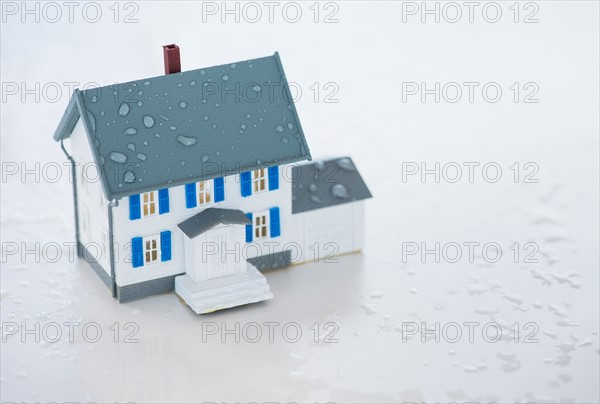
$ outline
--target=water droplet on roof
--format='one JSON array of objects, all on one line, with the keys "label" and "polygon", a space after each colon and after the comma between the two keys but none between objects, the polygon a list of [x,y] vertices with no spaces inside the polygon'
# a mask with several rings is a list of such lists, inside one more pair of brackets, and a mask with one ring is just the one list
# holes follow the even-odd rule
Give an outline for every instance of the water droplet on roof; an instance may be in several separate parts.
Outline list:
[{"label": "water droplet on roof", "polygon": [[247,125],[243,124],[239,127],[241,127],[241,129],[245,130],[247,127]]},{"label": "water droplet on roof", "polygon": [[206,162],[211,158],[209,156],[204,154],[203,156],[202,154],[201,161],[205,163]]},{"label": "water droplet on roof", "polygon": [[143,118],[143,123],[146,128],[151,128],[153,127],[155,122],[153,117],[149,115],[144,115]]},{"label": "water droplet on roof", "polygon": [[342,184],[337,183],[339,184],[334,184],[331,188],[331,194],[335,197],[341,199],[346,199],[350,198],[350,194],[348,192],[347,188]]},{"label": "water droplet on roof", "polygon": [[221,154],[222,153],[218,150],[216,150],[215,153],[216,156],[220,156]]},{"label": "water droplet on roof", "polygon": [[105,160],[104,156],[100,156],[99,159],[101,165],[104,165],[105,164]]},{"label": "water droplet on roof", "polygon": [[315,203],[322,203],[323,201],[316,195],[311,195],[310,198],[311,201]]},{"label": "water droplet on roof", "polygon": [[142,161],[147,161],[145,160],[149,157],[147,156],[143,153],[139,153],[135,155],[138,159]]},{"label": "water droplet on roof", "polygon": [[261,91],[261,87],[258,85],[254,85],[252,88],[252,90],[256,92],[260,92]]},{"label": "water droplet on roof", "polygon": [[289,141],[287,137],[283,136],[281,139],[281,142],[284,144],[288,144]]},{"label": "water droplet on roof", "polygon": [[103,110],[101,110],[100,114],[101,116],[105,116],[105,111]]},{"label": "water droplet on roof", "polygon": [[185,109],[187,106],[186,102],[182,101],[179,104],[180,108]]},{"label": "water droplet on roof", "polygon": [[170,130],[175,131],[177,128],[174,126],[170,126]]},{"label": "water droplet on roof", "polygon": [[91,97],[91,101],[92,103],[96,103],[97,101],[97,95],[96,97],[95,95]]},{"label": "water droplet on roof", "polygon": [[233,63],[230,65],[232,69],[236,68],[237,67],[237,63]]},{"label": "water droplet on roof", "polygon": [[205,75],[205,73],[206,73],[204,69],[201,69],[200,72],[201,75]]},{"label": "water droplet on roof", "polygon": [[155,137],[159,138],[160,136],[160,134],[159,133],[155,133]]},{"label": "water droplet on roof", "polygon": [[139,107],[143,106],[143,102],[142,101],[138,101],[137,104]]},{"label": "water droplet on roof", "polygon": [[89,123],[92,134],[95,134],[96,128],[96,124],[94,115],[90,112],[92,111],[87,110],[86,113]]},{"label": "water droplet on roof", "polygon": [[337,165],[341,168],[347,171],[356,171],[356,169],[352,162],[349,158],[341,158],[336,161]]},{"label": "water droplet on roof", "polygon": [[195,81],[191,81],[190,84],[191,86],[195,86],[196,82]]},{"label": "water droplet on roof", "polygon": [[186,147],[189,146],[195,145],[197,141],[197,139],[193,137],[181,135],[181,134],[176,136],[176,140]]},{"label": "water droplet on roof", "polygon": [[149,142],[146,140],[144,140],[143,143],[145,146],[148,146]]},{"label": "water droplet on roof", "polygon": [[133,143],[129,143],[127,146],[128,149],[132,151],[135,151],[135,145]]},{"label": "water droplet on roof", "polygon": [[182,83],[178,83],[177,86],[178,87],[182,87]]},{"label": "water droplet on roof", "polygon": [[308,188],[311,192],[315,192],[318,191],[318,187],[315,183],[311,183]]},{"label": "water droplet on roof", "polygon": [[295,127],[294,126],[293,123],[289,122],[287,125],[288,129],[291,130]]},{"label": "water droplet on roof", "polygon": [[131,183],[135,181],[135,174],[131,171],[127,171],[124,173],[123,180],[126,183]]},{"label": "water droplet on roof", "polygon": [[206,114],[203,118],[206,122],[209,118]]},{"label": "water droplet on roof", "polygon": [[181,166],[185,166],[186,162],[183,160],[181,160],[180,163]]},{"label": "water droplet on roof", "polygon": [[225,74],[225,75],[222,76],[222,80],[225,81],[227,81],[229,78],[229,76]]},{"label": "water droplet on roof", "polygon": [[159,114],[159,117],[166,121],[170,120],[169,119],[169,118],[162,114]]},{"label": "water droplet on roof", "polygon": [[135,135],[137,134],[137,129],[133,128],[127,128],[126,130],[125,128],[124,134],[128,136]]},{"label": "water droplet on roof", "polygon": [[218,108],[220,105],[219,103],[216,103],[215,106],[216,107]]},{"label": "water droplet on roof", "polygon": [[246,116],[246,118],[250,119],[251,118],[251,114],[248,113]]},{"label": "water droplet on roof", "polygon": [[275,130],[278,132],[283,132],[284,130],[283,126],[279,124],[275,127]]},{"label": "water droplet on roof", "polygon": [[125,163],[127,160],[127,156],[124,154],[119,152],[113,151],[109,153],[109,158],[113,161],[119,163]]},{"label": "water droplet on roof", "polygon": [[119,108],[118,110],[118,114],[123,117],[127,116],[130,110],[130,108],[128,104],[126,103],[122,103]]},{"label": "water droplet on roof", "polygon": [[146,81],[142,84],[145,86],[147,86],[151,84],[151,82],[150,81]]}]

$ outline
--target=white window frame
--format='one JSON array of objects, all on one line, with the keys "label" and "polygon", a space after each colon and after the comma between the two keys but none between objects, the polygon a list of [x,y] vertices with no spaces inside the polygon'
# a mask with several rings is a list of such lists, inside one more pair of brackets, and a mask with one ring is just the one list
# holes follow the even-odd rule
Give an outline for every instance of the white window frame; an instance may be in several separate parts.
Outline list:
[{"label": "white window frame", "polygon": [[252,170],[252,193],[254,194],[267,191],[268,189],[268,185],[267,181],[268,181],[267,168],[261,168],[256,170]]},{"label": "white window frame", "polygon": [[148,192],[140,194],[141,202],[141,217],[147,217],[154,216],[158,214],[159,207],[158,196],[158,190]]},{"label": "white window frame", "polygon": [[[161,250],[160,235],[156,234],[158,235],[154,235],[143,237],[143,257],[144,265],[151,265],[156,264],[161,262]],[[153,259],[153,252],[157,253]],[[147,258],[150,257],[150,260]]]},{"label": "white window frame", "polygon": [[253,213],[252,224],[253,240],[259,240],[268,239],[270,236],[270,215],[268,209],[267,211],[257,212]]},{"label": "white window frame", "polygon": [[214,191],[213,180],[204,180],[206,181],[201,181],[196,184],[196,195],[198,206],[202,205],[203,206],[210,204],[214,202]]}]

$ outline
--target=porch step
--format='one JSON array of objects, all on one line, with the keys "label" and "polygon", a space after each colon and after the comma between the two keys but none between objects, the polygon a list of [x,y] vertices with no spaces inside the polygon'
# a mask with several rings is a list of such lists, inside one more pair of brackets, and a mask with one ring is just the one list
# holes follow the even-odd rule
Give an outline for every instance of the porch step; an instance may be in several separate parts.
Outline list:
[{"label": "porch step", "polygon": [[186,274],[179,276],[175,278],[175,292],[198,314],[204,314],[224,309],[267,300],[273,297],[265,277],[253,266],[249,264],[246,271],[240,274],[236,274],[219,278],[197,282],[193,280]]}]

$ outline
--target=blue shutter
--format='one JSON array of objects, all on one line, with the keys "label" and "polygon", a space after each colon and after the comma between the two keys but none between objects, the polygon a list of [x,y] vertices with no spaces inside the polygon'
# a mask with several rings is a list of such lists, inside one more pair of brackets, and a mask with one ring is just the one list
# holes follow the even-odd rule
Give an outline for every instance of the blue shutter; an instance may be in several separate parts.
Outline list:
[{"label": "blue shutter", "polygon": [[215,193],[214,202],[219,202],[224,200],[224,181],[223,177],[219,177],[214,179],[214,185]]},{"label": "blue shutter", "polygon": [[141,217],[140,194],[137,194],[129,196],[130,219],[130,220],[134,220],[142,218]]},{"label": "blue shutter", "polygon": [[187,208],[193,208],[197,206],[196,187],[196,183],[185,184],[186,205]]},{"label": "blue shutter", "polygon": [[143,242],[142,237],[133,237],[132,240],[132,248],[131,246],[132,254],[132,264],[133,268],[141,267],[144,265],[143,256]]},{"label": "blue shutter", "polygon": [[271,238],[272,238],[280,236],[280,212],[279,207],[274,207],[269,209],[270,213],[270,234]]},{"label": "blue shutter", "polygon": [[161,189],[158,191],[159,201],[159,214],[169,213],[169,193],[168,189]]},{"label": "blue shutter", "polygon": [[252,223],[253,217],[252,213],[247,213],[246,215],[249,219],[251,222],[251,224],[246,225],[246,242],[250,243],[251,241],[252,243],[253,227]]},{"label": "blue shutter", "polygon": [[269,187],[270,191],[279,189],[279,173],[278,166],[268,167]]},{"label": "blue shutter", "polygon": [[171,260],[171,231],[164,231],[160,233],[161,253],[161,260],[162,262]]},{"label": "blue shutter", "polygon": [[247,197],[251,195],[252,194],[251,181],[251,172],[243,172],[240,174],[241,188],[241,194],[243,197]]}]

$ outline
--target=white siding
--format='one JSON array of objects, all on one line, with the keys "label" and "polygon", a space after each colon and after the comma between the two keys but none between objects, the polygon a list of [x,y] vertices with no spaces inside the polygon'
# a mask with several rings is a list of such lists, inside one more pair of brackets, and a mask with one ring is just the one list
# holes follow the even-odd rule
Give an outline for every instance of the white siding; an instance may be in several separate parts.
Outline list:
[{"label": "white siding", "polygon": [[[106,272],[110,275],[110,261],[108,248],[109,244],[107,239],[103,241],[104,237],[108,238],[108,208],[96,166],[94,162],[90,145],[81,118],[76,125],[71,136],[71,153],[76,163],[76,173],[75,178],[78,194],[78,201],[79,233],[80,241],[89,251],[93,258],[97,260]],[[88,179],[87,183],[82,183],[83,175]],[[102,251],[104,245],[107,251]]]},{"label": "white siding", "polygon": [[[114,210],[114,226],[115,248],[119,250],[116,256],[116,281],[119,287],[157,278],[184,273],[185,269],[184,235],[176,225],[208,207],[239,209],[245,212],[263,211],[276,206],[280,208],[280,218],[281,236],[246,246],[245,239],[231,241],[236,242],[243,259],[283,250],[286,243],[297,240],[296,230],[292,224],[291,211],[291,166],[279,166],[279,189],[274,191],[265,191],[243,198],[241,194],[239,175],[226,177],[224,182],[225,192],[225,201],[198,206],[192,209],[186,208],[184,185],[169,188],[170,211],[164,214],[133,220],[129,220],[129,198],[119,199],[119,205]],[[166,230],[172,231],[172,260],[145,267],[133,268],[131,261],[131,238],[156,234]],[[228,248],[234,248],[231,244]]]}]

